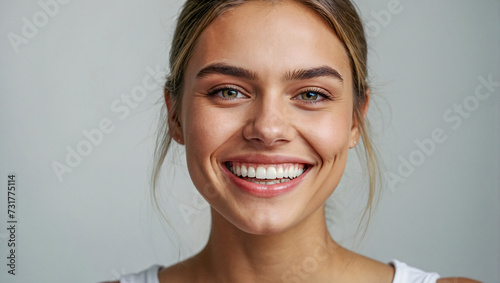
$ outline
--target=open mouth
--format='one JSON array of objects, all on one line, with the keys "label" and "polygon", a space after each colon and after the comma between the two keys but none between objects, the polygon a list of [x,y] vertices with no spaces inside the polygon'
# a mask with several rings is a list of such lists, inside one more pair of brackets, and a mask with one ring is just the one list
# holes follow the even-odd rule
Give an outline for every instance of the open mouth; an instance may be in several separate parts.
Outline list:
[{"label": "open mouth", "polygon": [[302,175],[308,168],[307,164],[292,163],[276,164],[259,164],[235,162],[225,162],[225,165],[228,170],[236,176],[247,181],[264,185],[271,185],[288,182]]}]

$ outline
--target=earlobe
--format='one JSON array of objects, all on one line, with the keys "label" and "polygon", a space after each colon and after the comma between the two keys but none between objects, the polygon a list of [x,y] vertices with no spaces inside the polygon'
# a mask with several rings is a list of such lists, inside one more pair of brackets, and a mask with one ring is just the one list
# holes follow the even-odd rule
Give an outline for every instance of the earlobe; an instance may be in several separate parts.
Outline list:
[{"label": "earlobe", "polygon": [[171,98],[170,93],[169,91],[165,89],[164,94],[165,101],[167,109],[168,120],[168,124],[169,130],[173,139],[178,143],[182,145],[184,145],[184,141],[181,123],[179,117],[179,113],[175,113],[177,112],[176,102]]},{"label": "earlobe", "polygon": [[349,149],[350,149],[354,148],[357,144],[360,136],[358,127],[357,126],[353,126],[353,128],[351,130],[351,135],[349,143]]}]

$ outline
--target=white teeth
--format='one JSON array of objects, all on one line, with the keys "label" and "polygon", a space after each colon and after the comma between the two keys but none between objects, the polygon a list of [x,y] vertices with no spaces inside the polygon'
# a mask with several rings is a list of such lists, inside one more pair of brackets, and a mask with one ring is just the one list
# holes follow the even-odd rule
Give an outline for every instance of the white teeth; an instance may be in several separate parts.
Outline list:
[{"label": "white teeth", "polygon": [[289,177],[292,178],[296,177],[297,175],[297,166],[294,166],[290,167],[289,173]]},{"label": "white teeth", "polygon": [[266,179],[266,169],[263,167],[260,166],[258,167],[257,168],[255,177],[258,179]]},{"label": "white teeth", "polygon": [[245,165],[242,165],[241,168],[241,175],[239,176],[246,177],[247,177],[248,173],[248,171]]},{"label": "white teeth", "polygon": [[269,181],[255,181],[255,183],[263,184],[268,185],[276,184],[289,181],[299,176],[305,172],[303,166],[298,164],[286,166],[287,165],[268,166],[266,169],[265,166],[257,166],[257,167],[241,165],[236,163],[232,163],[228,168],[233,173],[238,176],[243,177],[253,178],[261,180],[271,180]]},{"label": "white teeth", "polygon": [[273,167],[269,167],[267,170],[266,178],[269,179],[276,179],[277,175],[276,169]]},{"label": "white teeth", "polygon": [[268,185],[272,185],[287,182],[291,180],[292,179],[279,179],[271,181],[265,181],[267,182],[261,181],[256,180],[258,179],[250,179],[249,181],[257,184]]},{"label": "white teeth", "polygon": [[253,178],[256,177],[256,173],[254,168],[253,167],[249,167],[248,170],[248,176],[249,178]]},{"label": "white teeth", "polygon": [[283,175],[284,173],[283,167],[281,166],[279,166],[277,171],[276,174],[276,178],[280,178],[280,179],[284,177]]}]

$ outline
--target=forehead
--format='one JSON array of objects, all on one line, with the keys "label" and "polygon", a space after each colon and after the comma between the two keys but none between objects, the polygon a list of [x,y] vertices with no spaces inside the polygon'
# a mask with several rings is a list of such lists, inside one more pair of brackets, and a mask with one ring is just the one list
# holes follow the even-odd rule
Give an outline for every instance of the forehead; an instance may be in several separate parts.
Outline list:
[{"label": "forehead", "polygon": [[188,65],[188,70],[196,69],[215,62],[221,62],[244,67],[252,70],[265,77],[299,68],[307,68],[327,65],[339,71],[345,77],[350,77],[350,69],[348,56],[342,43],[327,23],[315,12],[299,3],[292,1],[282,1],[270,3],[263,1],[250,1],[227,11],[214,20],[202,33],[197,42],[191,59]]}]

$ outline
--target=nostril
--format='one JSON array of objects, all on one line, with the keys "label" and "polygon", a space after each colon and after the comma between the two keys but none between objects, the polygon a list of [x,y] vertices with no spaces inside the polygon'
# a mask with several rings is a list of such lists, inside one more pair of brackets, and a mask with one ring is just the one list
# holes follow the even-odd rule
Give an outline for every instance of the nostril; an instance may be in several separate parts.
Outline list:
[{"label": "nostril", "polygon": [[269,109],[269,105],[265,106],[266,111],[260,111],[256,113],[253,119],[249,120],[245,127],[243,132],[245,139],[253,143],[268,146],[272,146],[289,141],[293,138],[293,131],[291,121],[285,117],[285,114],[278,109]]}]

